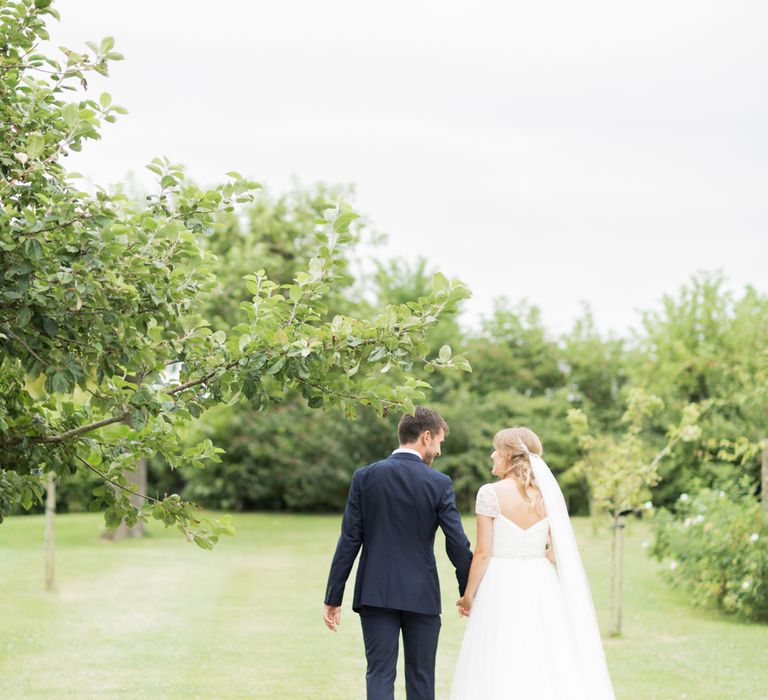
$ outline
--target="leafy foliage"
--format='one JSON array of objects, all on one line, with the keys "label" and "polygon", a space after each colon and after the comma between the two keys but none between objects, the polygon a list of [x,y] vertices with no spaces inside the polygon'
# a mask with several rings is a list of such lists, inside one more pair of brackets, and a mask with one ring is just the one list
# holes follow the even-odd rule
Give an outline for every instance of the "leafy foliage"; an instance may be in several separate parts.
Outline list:
[{"label": "leafy foliage", "polygon": [[624,432],[619,436],[608,434],[591,435],[587,416],[579,409],[569,411],[568,420],[577,436],[584,456],[574,469],[583,476],[588,485],[594,507],[607,512],[616,520],[623,514],[638,510],[643,502],[651,497],[650,489],[660,481],[658,467],[661,461],[670,454],[677,443],[695,441],[701,433],[697,424],[703,408],[695,404],[687,406],[679,420],[679,424],[669,429],[666,443],[654,453],[649,446],[649,441],[643,433],[649,418],[663,407],[663,402],[657,397],[636,388],[630,391],[626,410],[622,418]]},{"label": "leafy foliage", "polygon": [[246,410],[234,411],[224,406],[214,408],[199,422],[192,439],[210,438],[214,443],[228,446],[224,462],[210,465],[204,470],[185,468],[182,474],[185,480],[184,496],[219,509],[240,511],[258,509],[268,510],[337,511],[343,509],[348,494],[350,475],[358,466],[378,460],[395,448],[396,420],[379,418],[371,408],[363,408],[355,419],[349,419],[339,411],[326,411],[320,416],[304,404],[285,405],[285,410],[261,413]]},{"label": "leafy foliage", "polygon": [[730,492],[704,489],[693,497],[682,493],[673,510],[662,509],[654,518],[655,540],[652,551],[657,558],[668,562],[667,578],[690,593],[692,602],[698,605],[716,605],[725,612],[760,621],[768,621],[768,516],[755,497],[745,491],[743,483],[740,488],[731,487]]},{"label": "leafy foliage", "polygon": [[479,485],[496,479],[491,474],[490,454],[493,450],[492,437],[501,428],[514,425],[532,426],[541,437],[545,447],[545,456],[568,496],[571,509],[578,512],[585,504],[582,484],[573,481],[567,472],[578,457],[577,444],[565,420],[565,416],[571,405],[564,390],[539,395],[527,396],[514,389],[496,391],[480,397],[467,392],[454,394],[449,402],[436,406],[448,420],[451,429],[444,450],[444,454],[436,464],[453,478],[458,504],[471,511]]},{"label": "leafy foliage", "polygon": [[768,298],[747,287],[740,296],[728,291],[723,276],[715,274],[699,274],[682,288],[677,296],[666,295],[660,307],[644,314],[643,329],[637,334],[634,351],[626,358],[628,379],[632,385],[641,387],[664,400],[664,409],[656,414],[649,428],[660,437],[686,404],[708,402],[711,408],[701,419],[702,439],[679,450],[661,465],[662,480],[655,496],[656,503],[672,505],[680,493],[693,491],[700,487],[720,488],[746,472],[756,482],[759,477],[759,460],[754,449],[742,464],[722,458],[723,446],[729,444],[757,444],[766,437],[766,415],[768,411],[768,349],[764,340],[768,337]]},{"label": "leafy foliage", "polygon": [[105,92],[96,100],[82,97],[90,71],[106,75],[110,61],[121,59],[109,37],[83,54],[64,49],[61,62],[38,53],[38,43],[48,38],[44,19],[59,16],[46,1],[5,2],[0,13],[2,109],[0,251],[0,386],[5,400],[0,405],[0,519],[14,504],[27,508],[41,497],[43,477],[50,470],[63,477],[85,468],[103,478],[91,506],[104,509],[109,527],[151,517],[178,526],[201,547],[212,547],[219,535],[232,531],[228,523],[203,523],[196,508],[175,494],[149,499],[143,509],[130,505],[125,475],[140,458],[159,454],[172,468],[218,461],[221,450],[205,439],[192,446],[181,443],[186,424],[212,406],[245,402],[260,411],[298,391],[312,408],[335,407],[351,415],[362,404],[384,413],[394,407],[410,408],[428,383],[408,376],[399,384],[383,382],[381,373],[395,367],[409,371],[417,361],[439,368],[462,366],[462,357],[425,358],[424,332],[468,294],[462,284],[437,275],[427,296],[388,307],[371,319],[338,314],[328,319],[326,303],[344,273],[344,254],[357,215],[341,202],[329,202],[315,219],[312,235],[315,252],[288,282],[272,280],[260,267],[243,275],[247,296],[232,327],[215,329],[204,313],[206,295],[217,288],[216,259],[206,241],[227,225],[226,216],[251,201],[257,184],[233,172],[226,183],[204,191],[186,178],[182,168],[165,159],[154,159],[147,167],[157,176],[157,190],[139,204],[118,191],[88,193],[77,188],[61,162],[68,153],[99,137],[100,127],[124,112]]}]

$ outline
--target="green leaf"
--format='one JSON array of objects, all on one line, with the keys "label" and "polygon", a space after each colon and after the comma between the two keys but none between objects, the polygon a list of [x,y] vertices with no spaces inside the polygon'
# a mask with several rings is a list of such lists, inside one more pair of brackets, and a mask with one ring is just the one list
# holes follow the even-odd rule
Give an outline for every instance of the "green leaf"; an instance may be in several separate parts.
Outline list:
[{"label": "green leaf", "polygon": [[25,256],[30,260],[35,262],[40,261],[43,257],[43,248],[39,241],[35,239],[27,239],[24,245]]},{"label": "green leaf", "polygon": [[451,347],[446,344],[441,347],[439,353],[439,360],[444,363],[446,363],[450,360],[452,353]]},{"label": "green leaf", "polygon": [[238,351],[242,353],[248,345],[252,341],[252,337],[248,334],[243,334],[238,340]]},{"label": "green leaf", "polygon": [[88,509],[92,512],[96,512],[100,510],[103,504],[103,501],[99,499],[95,499],[89,502]]},{"label": "green leaf", "polygon": [[25,149],[27,156],[31,159],[37,159],[43,152],[45,143],[43,135],[38,132],[33,132],[28,135],[26,149]]},{"label": "green leaf", "polygon": [[309,268],[310,276],[313,281],[317,281],[323,278],[324,270],[324,260],[315,257],[310,260],[309,264]]},{"label": "green leaf", "polygon": [[356,364],[348,370],[345,373],[347,377],[353,377],[359,370],[360,364],[359,362]]},{"label": "green leaf", "polygon": [[333,228],[336,233],[346,233],[349,229],[351,222],[359,218],[359,215],[352,212],[346,212],[337,216],[333,223]]},{"label": "green leaf", "polygon": [[62,112],[62,116],[66,125],[70,130],[75,128],[80,119],[80,114],[78,105],[70,103],[63,107]]},{"label": "green leaf", "polygon": [[17,315],[16,320],[16,324],[18,328],[22,328],[26,327],[29,323],[31,319],[33,314],[32,310],[28,307],[23,307]]},{"label": "green leaf", "polygon": [[64,394],[69,393],[71,388],[69,379],[68,379],[67,375],[61,372],[55,372],[51,378],[51,387],[55,393],[60,393]]},{"label": "green leaf", "polygon": [[108,108],[111,104],[112,100],[111,95],[108,93],[104,92],[100,94],[99,100],[100,106],[104,109]]},{"label": "green leaf", "polygon": [[49,336],[54,337],[58,335],[58,329],[59,331],[58,323],[53,319],[45,316],[42,320],[43,329]]},{"label": "green leaf", "polygon": [[196,533],[193,537],[195,543],[201,548],[207,550],[212,550],[215,543],[210,534],[206,533]]},{"label": "green leaf", "polygon": [[367,358],[368,362],[375,362],[383,358],[387,353],[387,348],[383,346],[377,346],[374,350]]},{"label": "green leaf", "polygon": [[472,368],[468,360],[461,356],[455,356],[453,360],[454,366],[463,371],[471,373],[472,372]]},{"label": "green leaf", "polygon": [[450,286],[450,282],[444,274],[438,272],[433,276],[432,281],[432,287],[434,291],[443,291],[447,290]]},{"label": "green leaf", "polygon": [[122,519],[114,507],[109,507],[111,508],[106,509],[104,513],[105,523],[108,529],[113,529],[119,526]]},{"label": "green leaf", "polygon": [[21,499],[21,505],[25,510],[29,510],[33,504],[32,492],[28,489],[24,489]]},{"label": "green leaf", "polygon": [[236,536],[236,530],[234,526],[229,522],[222,522],[216,521],[215,530],[215,534],[217,535]]}]

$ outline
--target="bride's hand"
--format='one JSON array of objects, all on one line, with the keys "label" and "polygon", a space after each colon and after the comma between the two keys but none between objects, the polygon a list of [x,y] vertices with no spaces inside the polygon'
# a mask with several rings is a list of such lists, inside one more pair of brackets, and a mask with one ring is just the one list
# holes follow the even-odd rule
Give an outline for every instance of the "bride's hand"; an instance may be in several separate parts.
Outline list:
[{"label": "bride's hand", "polygon": [[456,604],[458,608],[458,612],[460,616],[464,617],[469,616],[472,605],[472,598],[466,595],[465,595],[459,599]]}]

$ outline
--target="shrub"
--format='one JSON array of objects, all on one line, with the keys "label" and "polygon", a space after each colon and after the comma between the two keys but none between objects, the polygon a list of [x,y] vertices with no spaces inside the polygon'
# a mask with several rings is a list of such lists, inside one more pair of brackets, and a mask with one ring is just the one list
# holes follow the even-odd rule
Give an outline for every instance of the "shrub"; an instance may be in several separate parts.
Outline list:
[{"label": "shrub", "polygon": [[669,563],[666,575],[674,584],[688,590],[695,605],[716,605],[725,612],[751,620],[768,621],[768,515],[753,495],[733,497],[724,491],[705,489],[693,498],[684,493],[679,498],[673,511],[660,510],[654,517],[655,542],[651,551],[654,556]]}]

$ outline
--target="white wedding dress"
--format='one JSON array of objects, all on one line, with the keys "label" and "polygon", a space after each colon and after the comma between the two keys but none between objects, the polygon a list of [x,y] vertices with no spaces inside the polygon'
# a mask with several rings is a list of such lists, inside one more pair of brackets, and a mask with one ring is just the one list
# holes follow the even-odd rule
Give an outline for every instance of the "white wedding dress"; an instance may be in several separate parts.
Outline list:
[{"label": "white wedding dress", "polygon": [[494,486],[486,483],[478,492],[476,513],[494,517],[492,557],[474,598],[454,675],[451,700],[594,700],[613,697],[609,678],[598,691],[588,677],[591,670],[580,655],[578,635],[573,633],[574,620],[555,567],[544,555],[550,527],[550,516],[524,530],[501,514]]}]

